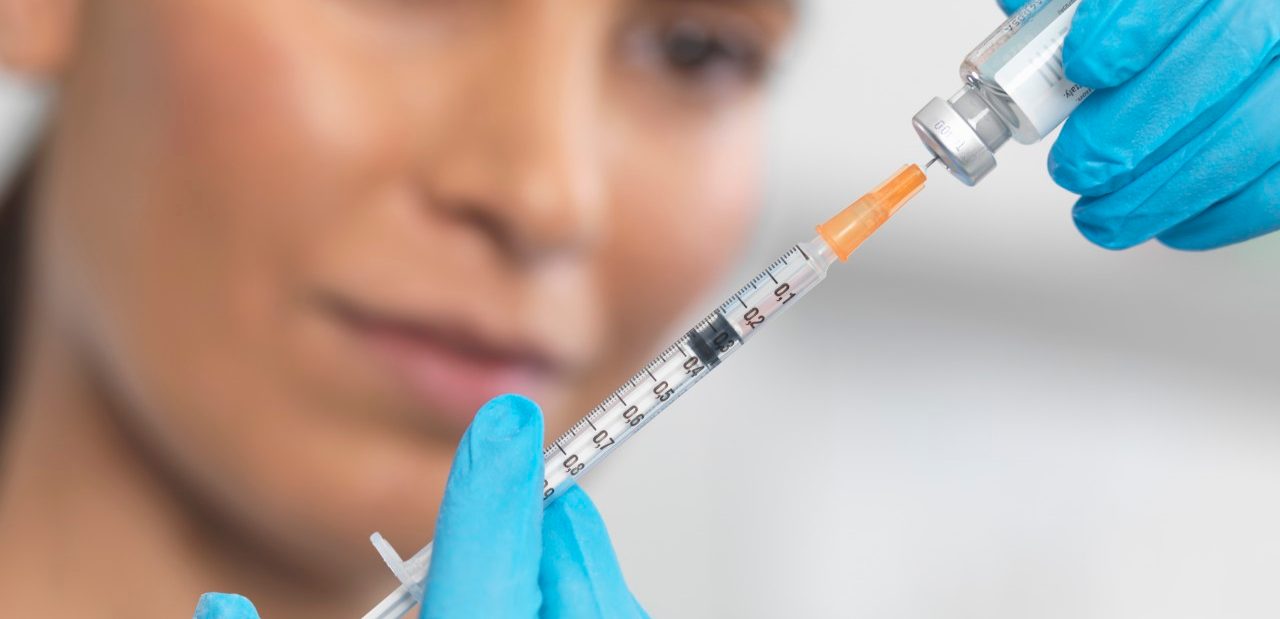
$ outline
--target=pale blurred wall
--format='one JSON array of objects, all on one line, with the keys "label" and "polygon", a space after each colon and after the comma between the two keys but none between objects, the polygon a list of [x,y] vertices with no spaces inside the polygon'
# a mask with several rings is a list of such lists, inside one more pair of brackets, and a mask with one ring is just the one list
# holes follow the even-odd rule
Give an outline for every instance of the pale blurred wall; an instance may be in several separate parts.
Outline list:
[{"label": "pale blurred wall", "polygon": [[[944,175],[813,295],[586,481],[607,519],[632,586],[655,617],[1100,618],[1280,617],[1280,536],[1280,236],[1208,254],[1182,254],[1154,245],[1116,254],[1087,245],[1069,222],[1071,197],[1052,185],[1043,169],[1046,149],[1010,146],[1001,155],[1001,168],[978,189],[967,189]],[[996,9],[980,0],[914,3],[816,0],[806,13],[804,39],[789,65],[773,115],[769,195],[761,231],[740,275],[762,266],[821,219],[901,165],[924,156],[909,127],[909,116],[930,97],[953,92],[959,58],[1000,20]],[[15,151],[32,104],[0,80],[0,164]]]}]

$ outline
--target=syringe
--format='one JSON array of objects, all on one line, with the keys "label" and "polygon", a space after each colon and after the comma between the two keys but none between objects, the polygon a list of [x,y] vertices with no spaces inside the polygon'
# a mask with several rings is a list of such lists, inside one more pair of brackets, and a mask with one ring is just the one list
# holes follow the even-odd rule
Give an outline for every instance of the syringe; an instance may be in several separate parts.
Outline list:
[{"label": "syringe", "polygon": [[[544,449],[544,505],[552,501],[680,397],[825,278],[831,263],[845,259],[924,186],[926,177],[919,165],[910,165],[818,227],[817,238],[797,244],[658,355],[571,428]],[[402,584],[365,615],[363,619],[399,619],[421,600],[432,548],[430,543],[405,562],[377,532],[371,540]]]}]

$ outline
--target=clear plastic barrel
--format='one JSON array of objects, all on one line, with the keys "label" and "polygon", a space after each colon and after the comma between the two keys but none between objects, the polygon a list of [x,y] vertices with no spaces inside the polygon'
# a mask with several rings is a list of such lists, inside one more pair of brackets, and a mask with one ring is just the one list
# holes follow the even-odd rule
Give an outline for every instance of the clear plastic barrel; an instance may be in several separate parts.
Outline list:
[{"label": "clear plastic barrel", "polygon": [[1092,92],[1066,78],[1063,61],[1063,46],[1080,0],[1031,0],[966,57],[961,67],[961,78],[980,95],[1009,128],[1013,139],[1025,144],[1035,143],[1048,135]]}]

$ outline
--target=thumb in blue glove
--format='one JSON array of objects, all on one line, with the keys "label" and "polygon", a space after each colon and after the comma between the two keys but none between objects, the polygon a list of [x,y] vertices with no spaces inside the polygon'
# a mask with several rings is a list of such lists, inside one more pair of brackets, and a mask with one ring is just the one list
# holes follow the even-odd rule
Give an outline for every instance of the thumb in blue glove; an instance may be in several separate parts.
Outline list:
[{"label": "thumb in blue glove", "polygon": [[543,439],[542,417],[536,406],[524,398],[504,395],[483,408],[464,437],[454,461],[436,529],[435,543],[421,617],[439,619],[470,617],[645,617],[623,580],[601,518],[581,488],[572,488],[542,513],[543,464],[541,454]]},{"label": "thumb in blue glove", "polygon": [[1000,7],[1007,15],[1011,15],[1015,11],[1019,9],[1027,3],[1027,0],[996,0]]},{"label": "thumb in blue glove", "polygon": [[[464,436],[456,454],[437,523],[435,542],[421,615],[425,618],[446,619],[478,617],[648,617],[625,585],[601,517],[581,488],[573,487],[542,512],[542,415],[534,403],[517,396],[502,396],[483,407]],[[246,598],[225,594],[205,594],[196,611],[196,619],[257,619],[256,611]]]},{"label": "thumb in blue glove", "polygon": [[240,595],[223,593],[207,593],[202,595],[197,605],[194,615],[194,619],[258,619],[257,611],[249,600]]}]

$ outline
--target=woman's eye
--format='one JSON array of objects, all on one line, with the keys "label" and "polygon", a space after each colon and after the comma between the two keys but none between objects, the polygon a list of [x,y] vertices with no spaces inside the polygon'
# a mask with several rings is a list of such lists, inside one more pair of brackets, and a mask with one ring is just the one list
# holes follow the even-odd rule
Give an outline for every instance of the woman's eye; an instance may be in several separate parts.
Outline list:
[{"label": "woman's eye", "polygon": [[762,79],[768,68],[768,48],[751,34],[693,19],[676,19],[668,21],[648,24],[629,33],[626,46],[629,60],[654,70],[683,85],[701,88],[751,84]]},{"label": "woman's eye", "polygon": [[766,67],[765,53],[761,46],[745,35],[718,32],[695,21],[678,21],[669,25],[662,34],[662,44],[665,61],[672,70],[694,78],[711,79],[735,78],[746,81],[754,81],[762,76]]},{"label": "woman's eye", "polygon": [[669,27],[662,35],[661,45],[666,63],[676,71],[690,73],[703,71],[724,69],[741,71],[754,70],[758,61],[756,53],[747,46],[720,38],[705,28],[694,22],[677,22]]}]

